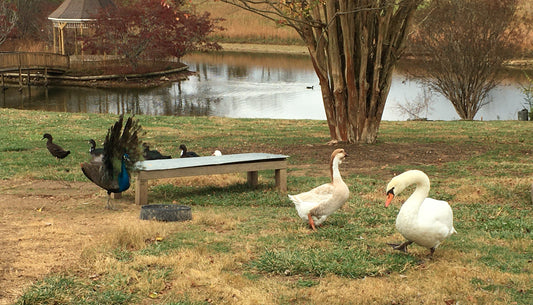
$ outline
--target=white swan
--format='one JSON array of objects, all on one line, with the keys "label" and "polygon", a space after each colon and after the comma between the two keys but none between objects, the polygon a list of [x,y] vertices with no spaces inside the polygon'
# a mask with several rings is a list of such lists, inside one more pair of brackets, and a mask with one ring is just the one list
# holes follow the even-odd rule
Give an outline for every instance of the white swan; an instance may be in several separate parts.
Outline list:
[{"label": "white swan", "polygon": [[305,221],[308,221],[311,228],[315,231],[317,226],[324,222],[326,218],[342,206],[347,200],[349,196],[349,191],[348,187],[343,181],[339,171],[339,166],[348,154],[342,149],[337,149],[331,154],[330,165],[330,174],[332,182],[321,185],[309,191],[295,195],[288,195],[294,204],[299,216]]},{"label": "white swan", "polygon": [[452,234],[457,233],[453,225],[453,212],[448,202],[427,198],[430,188],[430,182],[428,177],[424,172],[417,170],[409,170],[393,178],[387,186],[387,198],[385,206],[388,207],[393,198],[410,185],[416,184],[416,188],[412,195],[404,202],[396,218],[396,228],[407,241],[401,244],[390,244],[395,250],[407,251],[407,246],[414,242],[419,245],[430,249],[432,255],[441,242]]}]

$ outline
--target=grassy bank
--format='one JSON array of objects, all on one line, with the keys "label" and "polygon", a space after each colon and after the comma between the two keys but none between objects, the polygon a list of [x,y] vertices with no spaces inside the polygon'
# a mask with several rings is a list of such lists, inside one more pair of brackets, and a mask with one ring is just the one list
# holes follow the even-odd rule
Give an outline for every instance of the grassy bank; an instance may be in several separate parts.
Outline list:
[{"label": "grassy bank", "polygon": [[[189,205],[193,211],[193,221],[182,223],[128,222],[121,219],[121,211],[103,213],[105,195],[101,196],[101,218],[110,213],[117,223],[106,235],[88,244],[76,261],[64,270],[53,272],[27,288],[18,300],[20,304],[319,304],[327,302],[333,304],[529,304],[532,298],[533,208],[529,192],[533,181],[533,137],[531,122],[509,121],[383,122],[376,145],[343,144],[328,146],[327,126],[324,121],[232,119],[209,117],[138,117],[145,131],[144,140],[166,154],[176,155],[180,142],[204,156],[219,148],[225,154],[245,152],[267,152],[289,154],[288,193],[297,193],[327,181],[329,153],[336,147],[344,147],[350,156],[341,166],[341,172],[352,193],[345,206],[313,233],[301,222],[287,197],[276,192],[269,172],[260,174],[260,186],[254,190],[245,185],[245,175],[171,179],[150,183],[150,203],[173,203]],[[3,131],[0,135],[0,178],[11,181],[38,181],[43,179],[67,183],[86,181],[78,165],[88,158],[88,137],[101,142],[107,129],[115,119],[114,115],[74,114],[0,109],[0,119]],[[456,233],[437,249],[433,259],[427,259],[428,250],[414,245],[407,254],[393,251],[385,243],[403,240],[393,226],[401,202],[408,197],[408,190],[389,208],[384,207],[386,183],[397,173],[414,168],[426,171],[432,182],[431,197],[449,201],[454,211]],[[49,155],[41,138],[44,132],[51,133],[57,143],[72,151],[71,155],[59,162]],[[86,210],[81,204],[67,211],[72,215]],[[131,189],[124,194],[125,201],[134,201]],[[11,217],[6,212],[4,223]]]}]

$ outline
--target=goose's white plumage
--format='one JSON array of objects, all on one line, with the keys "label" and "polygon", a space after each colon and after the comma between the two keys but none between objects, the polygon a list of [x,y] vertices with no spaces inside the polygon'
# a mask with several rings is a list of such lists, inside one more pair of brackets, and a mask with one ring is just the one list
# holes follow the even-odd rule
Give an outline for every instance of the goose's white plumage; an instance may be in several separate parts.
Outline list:
[{"label": "goose's white plumage", "polygon": [[312,229],[316,231],[316,227],[325,221],[328,216],[344,205],[349,196],[349,191],[348,187],[344,182],[339,171],[339,166],[347,155],[344,149],[337,149],[331,154],[330,165],[330,170],[331,182],[319,186],[309,191],[295,195],[288,195],[294,204],[299,216],[305,221],[308,221]]},{"label": "goose's white plumage", "polygon": [[396,218],[396,229],[408,240],[400,245],[392,245],[395,249],[405,251],[407,246],[413,242],[419,245],[430,249],[432,254],[441,242],[457,231],[453,227],[453,212],[450,206],[447,202],[433,199],[427,197],[430,189],[430,182],[428,176],[420,170],[409,170],[393,178],[387,186],[387,197],[386,206],[387,208],[395,195],[397,195],[410,185],[415,184],[416,188],[412,195],[404,202]]}]

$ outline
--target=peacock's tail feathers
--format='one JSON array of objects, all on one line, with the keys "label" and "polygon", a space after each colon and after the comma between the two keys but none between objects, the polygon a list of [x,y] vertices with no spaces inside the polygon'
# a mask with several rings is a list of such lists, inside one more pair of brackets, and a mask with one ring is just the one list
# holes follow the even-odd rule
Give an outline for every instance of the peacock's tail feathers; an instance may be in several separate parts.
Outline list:
[{"label": "peacock's tail feathers", "polygon": [[[130,173],[134,168],[134,164],[143,157],[139,137],[141,135],[142,129],[137,120],[132,117],[128,118],[124,126],[123,114],[118,119],[108,130],[103,147],[103,155],[102,159],[94,159],[81,165],[84,173],[92,182],[105,189],[109,192],[119,192],[129,188]],[[122,163],[124,163],[126,170],[122,171]]]},{"label": "peacock's tail feathers", "polygon": [[123,132],[121,137],[120,142],[123,147],[124,152],[128,154],[126,161],[126,167],[128,171],[133,170],[134,164],[138,161],[142,159],[142,145],[140,140],[139,142],[139,137],[142,132],[142,128],[136,119],[130,117],[127,121]]},{"label": "peacock's tail feathers", "polygon": [[127,154],[126,163],[126,167],[129,171],[134,169],[134,164],[142,158],[141,144],[139,140],[139,137],[142,132],[142,128],[136,119],[129,117],[126,122],[123,129],[123,115],[121,115],[117,121],[108,131],[104,144],[104,165],[109,170],[108,174],[112,172],[114,177],[116,177],[120,171],[120,163],[124,155]]},{"label": "peacock's tail feathers", "polygon": [[98,186],[110,192],[118,192],[119,190],[118,179],[109,179],[106,171],[102,165],[102,162],[86,162],[81,165],[82,170],[86,177]]},{"label": "peacock's tail feathers", "polygon": [[[115,160],[120,160],[122,156],[123,152],[120,151],[119,143],[123,122],[123,115],[120,115],[118,120],[109,128],[103,145],[104,151],[103,163],[104,169],[104,174],[108,179],[112,179],[114,175],[114,171],[117,167],[115,165]],[[120,169],[120,167],[117,168]]]}]

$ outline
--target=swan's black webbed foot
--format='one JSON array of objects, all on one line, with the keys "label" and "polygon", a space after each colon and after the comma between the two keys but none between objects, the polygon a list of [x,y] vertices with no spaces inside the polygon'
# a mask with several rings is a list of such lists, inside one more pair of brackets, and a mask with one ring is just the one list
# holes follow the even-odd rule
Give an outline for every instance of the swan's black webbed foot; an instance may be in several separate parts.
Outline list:
[{"label": "swan's black webbed foot", "polygon": [[437,248],[433,247],[431,248],[430,249],[430,254],[428,256],[430,259],[433,258],[433,255],[436,249]]},{"label": "swan's black webbed foot", "polygon": [[412,241],[407,241],[401,244],[398,244],[388,243],[389,247],[390,245],[394,250],[398,250],[407,253],[407,246],[413,243]]}]

